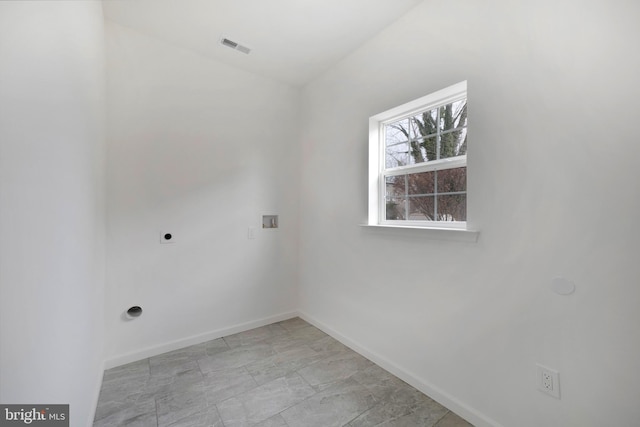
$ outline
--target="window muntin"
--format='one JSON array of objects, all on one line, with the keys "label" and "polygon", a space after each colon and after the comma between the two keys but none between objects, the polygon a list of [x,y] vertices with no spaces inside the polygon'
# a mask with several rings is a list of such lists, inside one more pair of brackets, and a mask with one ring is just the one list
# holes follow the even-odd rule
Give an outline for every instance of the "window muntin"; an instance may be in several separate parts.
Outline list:
[{"label": "window muntin", "polygon": [[466,228],[467,212],[467,183],[466,164],[467,142],[467,112],[466,81],[371,118],[370,166],[377,165],[377,172],[370,182],[370,224],[404,225],[426,227]]},{"label": "window muntin", "polygon": [[466,222],[466,167],[456,167],[458,168],[438,169],[430,172],[408,173],[400,175],[385,176],[385,221],[404,220],[415,221]]},{"label": "window muntin", "polygon": [[415,115],[388,123],[382,123],[382,130],[385,149],[385,169],[410,165],[452,157],[462,156],[466,154],[467,142],[467,103],[465,98],[452,102],[435,109],[428,109]]}]

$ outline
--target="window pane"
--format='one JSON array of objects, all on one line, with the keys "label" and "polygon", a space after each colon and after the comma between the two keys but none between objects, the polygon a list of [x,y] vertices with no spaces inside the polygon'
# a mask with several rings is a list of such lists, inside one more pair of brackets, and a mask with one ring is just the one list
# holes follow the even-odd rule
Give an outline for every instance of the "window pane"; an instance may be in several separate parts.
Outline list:
[{"label": "window pane", "polygon": [[409,174],[407,178],[408,184],[408,195],[420,195],[433,194],[434,192],[435,172],[426,172],[422,173]]},{"label": "window pane", "polygon": [[409,148],[408,159],[411,165],[412,164],[422,163],[428,160],[422,141],[417,140],[413,140],[409,142]]},{"label": "window pane", "polygon": [[409,164],[409,153],[408,142],[398,144],[386,147],[385,162],[385,168],[391,168],[400,166],[404,166]]},{"label": "window pane", "polygon": [[466,194],[461,194],[459,195],[448,195],[438,196],[438,221],[466,221]]},{"label": "window pane", "polygon": [[394,176],[386,177],[385,181],[386,185],[386,198],[401,197],[405,197],[406,193],[405,186],[405,175],[398,176]]},{"label": "window pane", "polygon": [[467,146],[467,128],[464,128],[448,132],[441,135],[440,150],[440,158],[446,158],[458,156],[466,154]]},{"label": "window pane", "polygon": [[440,194],[454,192],[462,192],[466,191],[466,167],[462,167],[460,168],[446,169],[437,171],[437,192]]},{"label": "window pane", "polygon": [[434,220],[435,196],[420,196],[418,197],[413,197],[409,198],[409,212],[408,219],[413,221],[428,220]]},{"label": "window pane", "polygon": [[[421,147],[421,151],[424,161],[431,161],[437,159],[436,155],[437,149],[437,136],[432,136],[434,137],[425,138],[418,141],[417,140],[417,144]],[[421,162],[415,161],[415,157],[412,151],[412,164]]]},{"label": "window pane", "polygon": [[385,126],[385,146],[388,147],[395,144],[407,141],[409,139],[408,135],[409,131],[408,119],[404,119],[399,121],[389,124]]},{"label": "window pane", "polygon": [[440,128],[442,132],[460,127],[466,126],[467,122],[467,100],[460,100],[444,106],[440,108]]},{"label": "window pane", "polygon": [[385,216],[386,220],[406,220],[405,207],[405,198],[395,197],[397,198],[386,198],[386,212]]},{"label": "window pane", "polygon": [[410,135],[412,139],[426,137],[426,136],[435,135],[437,132],[437,110],[433,109],[419,114],[409,119],[411,127],[411,133]]}]

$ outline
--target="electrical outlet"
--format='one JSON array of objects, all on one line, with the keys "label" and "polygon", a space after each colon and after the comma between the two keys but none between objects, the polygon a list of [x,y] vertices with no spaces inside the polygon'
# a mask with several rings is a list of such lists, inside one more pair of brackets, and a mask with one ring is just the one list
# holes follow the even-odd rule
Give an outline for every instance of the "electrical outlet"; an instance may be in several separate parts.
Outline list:
[{"label": "electrical outlet", "polygon": [[559,375],[557,371],[542,365],[536,364],[537,369],[538,385],[538,389],[560,400]]}]

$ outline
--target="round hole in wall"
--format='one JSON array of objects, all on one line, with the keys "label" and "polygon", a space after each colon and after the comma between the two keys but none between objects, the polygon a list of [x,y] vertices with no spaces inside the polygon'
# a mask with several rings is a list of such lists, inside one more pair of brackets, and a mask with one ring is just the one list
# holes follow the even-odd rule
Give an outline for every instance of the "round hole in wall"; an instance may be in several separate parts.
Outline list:
[{"label": "round hole in wall", "polygon": [[131,306],[127,311],[127,316],[131,318],[136,318],[142,315],[142,308],[139,306]]},{"label": "round hole in wall", "polygon": [[170,240],[172,237],[173,236],[169,233],[165,233],[167,234],[164,234],[164,239],[166,240]]}]

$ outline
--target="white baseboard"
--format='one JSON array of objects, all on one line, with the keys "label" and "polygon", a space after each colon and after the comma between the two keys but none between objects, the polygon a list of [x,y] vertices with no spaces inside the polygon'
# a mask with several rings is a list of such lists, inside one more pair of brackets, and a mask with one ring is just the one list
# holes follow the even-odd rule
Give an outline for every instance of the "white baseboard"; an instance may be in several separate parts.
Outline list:
[{"label": "white baseboard", "polygon": [[432,384],[401,367],[382,356],[361,345],[356,341],[347,337],[323,323],[301,311],[298,311],[298,316],[334,338],[340,342],[378,365],[420,391],[434,400],[451,410],[477,427],[502,427],[500,424]]},{"label": "white baseboard", "polygon": [[105,361],[105,369],[108,369],[154,356],[170,351],[201,343],[248,330],[285,320],[298,316],[298,312],[292,311],[264,318],[227,327],[181,339],[139,350],[110,358]]},{"label": "white baseboard", "polygon": [[98,377],[96,383],[95,381],[96,386],[93,392],[93,396],[92,409],[91,413],[89,415],[90,419],[88,419],[86,425],[91,426],[93,425],[99,399],[104,373],[105,365],[103,361],[99,367],[97,374]]}]

